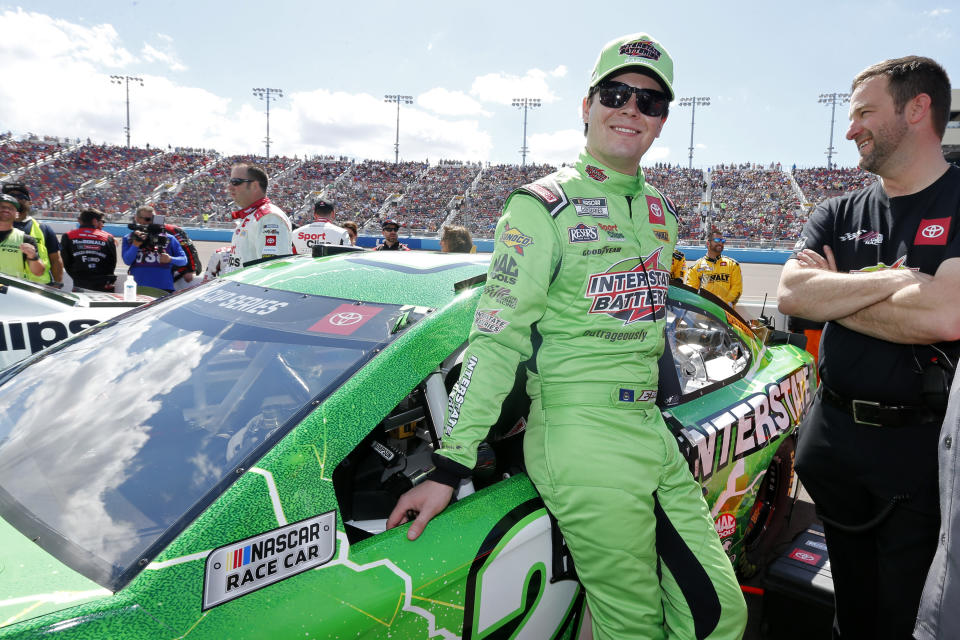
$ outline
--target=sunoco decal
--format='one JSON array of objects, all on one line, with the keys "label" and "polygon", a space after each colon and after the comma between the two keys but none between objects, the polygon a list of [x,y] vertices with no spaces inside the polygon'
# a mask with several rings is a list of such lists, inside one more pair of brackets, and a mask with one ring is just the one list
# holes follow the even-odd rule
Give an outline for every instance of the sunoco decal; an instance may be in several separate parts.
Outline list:
[{"label": "sunoco decal", "polygon": [[524,247],[534,244],[533,238],[525,234],[516,227],[511,227],[508,222],[505,227],[498,240],[508,247],[514,249],[516,253],[522,256]]},{"label": "sunoco decal", "polygon": [[572,198],[571,200],[576,210],[578,216],[586,216],[598,218],[609,218],[606,198]]},{"label": "sunoco decal", "polygon": [[624,326],[642,320],[657,320],[666,316],[664,307],[669,281],[669,273],[659,267],[659,257],[663,247],[659,247],[646,257],[629,258],[612,265],[608,272],[590,275],[584,297],[593,299],[589,313],[605,313],[622,320]]},{"label": "sunoco decal", "polygon": [[812,400],[810,392],[812,367],[805,365],[792,373],[766,386],[765,391],[755,394],[700,421],[696,426],[682,429],[680,446],[694,476],[703,482],[732,462],[749,455],[765,447],[800,421]]},{"label": "sunoco decal", "polygon": [[321,515],[307,519],[240,541],[213,550],[206,558],[202,609],[206,610],[326,563],[333,558],[336,546],[336,515],[334,510]]},{"label": "sunoco decal", "polygon": [[599,232],[597,226],[588,226],[583,223],[580,223],[574,227],[568,227],[569,243],[593,242],[599,240]]}]

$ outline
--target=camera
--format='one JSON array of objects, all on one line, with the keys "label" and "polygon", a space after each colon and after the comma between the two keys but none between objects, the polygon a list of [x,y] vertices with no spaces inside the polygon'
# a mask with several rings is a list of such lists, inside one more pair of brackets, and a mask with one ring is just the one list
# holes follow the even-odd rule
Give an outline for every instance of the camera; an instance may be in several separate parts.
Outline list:
[{"label": "camera", "polygon": [[169,239],[165,232],[163,216],[156,215],[153,222],[148,225],[144,225],[130,222],[127,226],[132,232],[142,232],[145,236],[140,247],[141,250],[162,252],[167,246]]}]

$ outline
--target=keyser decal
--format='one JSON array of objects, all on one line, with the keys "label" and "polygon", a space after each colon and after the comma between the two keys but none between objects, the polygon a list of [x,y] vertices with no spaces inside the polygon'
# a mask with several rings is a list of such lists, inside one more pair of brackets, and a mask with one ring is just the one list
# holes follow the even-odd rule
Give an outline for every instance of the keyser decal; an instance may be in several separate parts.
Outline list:
[{"label": "keyser decal", "polygon": [[202,609],[206,610],[326,563],[334,557],[336,546],[336,511],[329,512],[260,534],[213,550],[207,557],[205,565]]},{"label": "keyser decal", "polygon": [[682,429],[680,446],[694,476],[703,482],[732,462],[749,455],[765,447],[800,421],[812,400],[811,389],[812,367],[805,365],[775,382],[768,384],[764,392],[757,393],[700,421],[696,426]]},{"label": "keyser decal", "polygon": [[568,227],[569,243],[593,242],[599,240],[599,232],[597,226],[588,226],[583,223],[580,223],[574,227]]},{"label": "keyser decal", "polygon": [[611,266],[607,272],[591,275],[588,280],[587,287],[584,297],[593,299],[589,313],[605,313],[622,320],[624,326],[641,320],[658,320],[666,316],[664,307],[669,281],[669,273],[659,267],[659,257],[663,247],[659,247],[647,256],[631,258],[619,262]]},{"label": "keyser decal", "polygon": [[920,222],[914,242],[914,245],[946,245],[951,222],[951,217],[945,217],[934,219],[925,219]]}]

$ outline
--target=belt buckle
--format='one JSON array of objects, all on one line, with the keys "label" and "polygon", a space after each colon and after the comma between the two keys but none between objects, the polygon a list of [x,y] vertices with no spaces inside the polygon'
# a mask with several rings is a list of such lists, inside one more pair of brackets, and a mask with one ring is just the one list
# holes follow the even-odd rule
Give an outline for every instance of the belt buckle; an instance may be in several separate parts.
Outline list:
[{"label": "belt buckle", "polygon": [[858,414],[858,406],[874,407],[879,409],[881,405],[879,402],[855,399],[851,401],[852,413],[855,423],[871,426],[883,426],[882,424],[861,419]]}]

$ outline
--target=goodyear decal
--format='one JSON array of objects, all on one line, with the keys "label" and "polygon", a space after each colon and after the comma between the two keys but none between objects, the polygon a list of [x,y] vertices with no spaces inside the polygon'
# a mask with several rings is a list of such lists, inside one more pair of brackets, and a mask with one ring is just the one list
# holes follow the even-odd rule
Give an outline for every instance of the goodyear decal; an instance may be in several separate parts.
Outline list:
[{"label": "goodyear decal", "polygon": [[694,475],[703,482],[735,460],[748,456],[764,447],[799,423],[812,401],[811,391],[813,371],[811,366],[805,365],[775,382],[768,384],[763,392],[757,393],[700,421],[696,426],[680,430],[681,447]]},{"label": "goodyear decal", "polygon": [[523,249],[530,245],[534,244],[533,238],[525,234],[516,227],[511,227],[508,222],[505,227],[498,240],[506,246],[515,250],[518,255],[524,255]]},{"label": "goodyear decal", "polygon": [[336,544],[336,511],[329,512],[272,530],[213,550],[206,558],[202,609],[206,610],[329,562],[334,556]]}]

